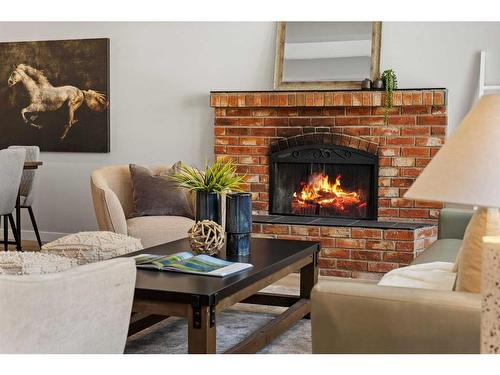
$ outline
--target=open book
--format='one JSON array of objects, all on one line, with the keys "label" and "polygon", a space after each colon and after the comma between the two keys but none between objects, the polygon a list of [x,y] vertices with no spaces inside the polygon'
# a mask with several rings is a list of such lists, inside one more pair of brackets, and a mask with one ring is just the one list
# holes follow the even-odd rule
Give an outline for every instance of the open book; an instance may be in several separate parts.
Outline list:
[{"label": "open book", "polygon": [[252,267],[252,264],[244,263],[230,262],[206,255],[195,255],[189,252],[182,252],[169,255],[163,255],[141,254],[134,257],[138,268],[142,268],[185,273],[206,275],[209,276],[222,277],[233,274]]}]

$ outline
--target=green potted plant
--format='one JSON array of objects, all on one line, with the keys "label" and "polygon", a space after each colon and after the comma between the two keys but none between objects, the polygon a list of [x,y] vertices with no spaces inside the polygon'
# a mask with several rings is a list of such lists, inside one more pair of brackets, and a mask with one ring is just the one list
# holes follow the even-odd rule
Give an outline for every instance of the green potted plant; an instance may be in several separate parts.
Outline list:
[{"label": "green potted plant", "polygon": [[393,106],[393,98],[394,94],[393,92],[397,87],[398,83],[397,82],[397,77],[395,73],[392,68],[391,69],[387,69],[382,73],[381,78],[384,84],[385,90],[385,101],[384,105],[385,107],[384,120],[387,125],[388,119],[389,111]]},{"label": "green potted plant", "polygon": [[173,174],[170,178],[180,186],[196,193],[196,221],[209,220],[222,224],[221,203],[220,195],[229,191],[241,191],[241,185],[244,181],[245,176],[236,175],[236,166],[232,160],[228,159],[220,159],[211,164],[205,163],[204,169],[199,169],[182,163],[177,173]]}]

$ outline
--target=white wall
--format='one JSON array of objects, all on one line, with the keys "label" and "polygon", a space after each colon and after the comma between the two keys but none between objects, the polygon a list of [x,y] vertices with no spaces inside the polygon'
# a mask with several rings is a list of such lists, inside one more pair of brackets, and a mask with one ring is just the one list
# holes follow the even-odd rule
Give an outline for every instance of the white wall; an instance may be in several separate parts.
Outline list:
[{"label": "white wall", "polygon": [[[0,41],[10,41],[100,37],[109,37],[111,41],[111,154],[42,153],[45,164],[40,170],[40,186],[35,209],[40,228],[48,240],[57,234],[96,229],[89,186],[89,175],[92,170],[101,166],[122,163],[172,163],[180,159],[200,164],[212,155],[212,117],[208,94],[210,90],[268,90],[272,88],[275,40],[275,23],[0,23]],[[392,67],[398,74],[400,87],[445,87],[449,88],[450,128],[454,127],[469,108],[476,91],[478,64],[477,52],[483,48],[488,52],[487,78],[500,82],[500,51],[497,44],[500,37],[500,23],[383,23],[381,68]]]},{"label": "white wall", "polygon": [[275,26],[270,23],[43,23],[1,23],[0,28],[0,41],[39,40],[65,38],[110,37],[110,52],[111,154],[99,154],[42,153],[44,165],[40,170],[40,185],[38,200],[34,206],[41,232],[71,232],[96,228],[89,186],[90,172],[100,166],[133,162],[141,164],[175,163],[178,159],[201,164],[213,155],[213,134],[212,113],[209,103],[209,91],[217,89],[271,89],[273,79]]},{"label": "white wall", "polygon": [[500,35],[500,22],[482,23],[463,22],[457,23],[448,22],[428,23],[411,22],[413,23],[383,23],[382,32],[381,71],[391,66],[397,74],[400,87],[446,87],[449,91],[448,103],[449,115],[448,123],[450,131],[457,125],[470,108],[476,98],[479,69],[479,51],[483,50],[487,51],[486,74],[486,81],[500,83],[500,50],[498,42]]}]

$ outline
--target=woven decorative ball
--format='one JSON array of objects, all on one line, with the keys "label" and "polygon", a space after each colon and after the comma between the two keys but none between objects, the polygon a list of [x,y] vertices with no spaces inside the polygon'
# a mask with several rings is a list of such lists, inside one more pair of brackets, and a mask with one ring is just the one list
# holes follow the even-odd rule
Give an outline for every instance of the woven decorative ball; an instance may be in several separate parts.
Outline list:
[{"label": "woven decorative ball", "polygon": [[224,244],[224,231],[222,226],[213,221],[207,220],[203,220],[195,223],[188,232],[188,237],[192,250],[197,253],[202,254],[213,255],[218,253]]}]

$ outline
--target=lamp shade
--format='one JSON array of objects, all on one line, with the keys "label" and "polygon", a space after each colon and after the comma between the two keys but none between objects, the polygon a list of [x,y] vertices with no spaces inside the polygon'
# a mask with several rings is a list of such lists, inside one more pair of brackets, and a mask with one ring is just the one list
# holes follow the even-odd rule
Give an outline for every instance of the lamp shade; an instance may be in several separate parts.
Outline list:
[{"label": "lamp shade", "polygon": [[415,181],[404,197],[410,199],[473,205],[489,208],[500,208],[500,95],[488,95],[481,98],[465,117],[462,122]]}]

